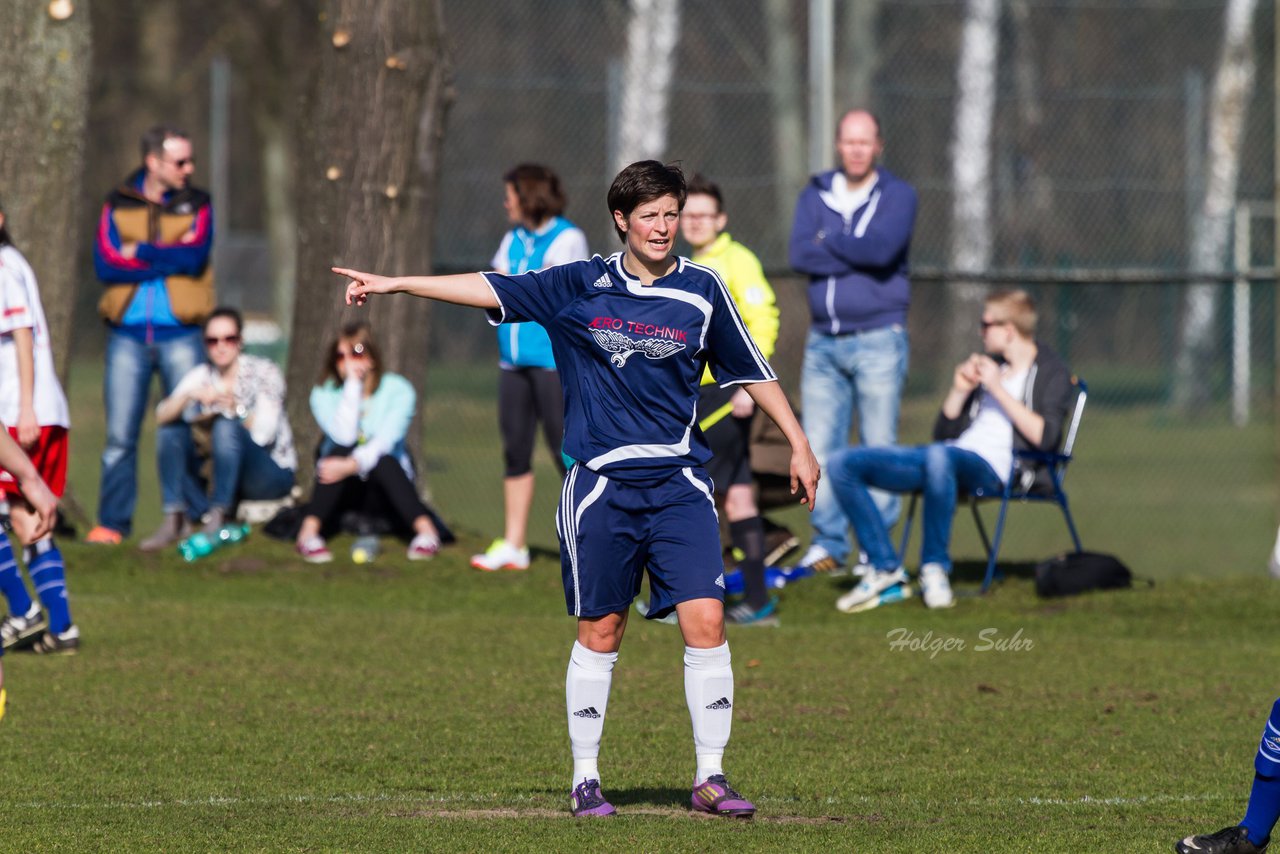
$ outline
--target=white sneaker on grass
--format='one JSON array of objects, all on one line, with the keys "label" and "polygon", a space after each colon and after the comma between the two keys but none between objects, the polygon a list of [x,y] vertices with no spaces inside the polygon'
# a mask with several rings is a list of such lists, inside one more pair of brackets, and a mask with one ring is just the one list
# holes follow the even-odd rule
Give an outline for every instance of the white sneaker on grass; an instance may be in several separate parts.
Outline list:
[{"label": "white sneaker on grass", "polygon": [[878,604],[881,593],[897,585],[904,585],[908,583],[908,577],[904,568],[900,567],[895,570],[869,572],[852,590],[838,598],[836,605],[837,609],[845,613],[852,613],[874,607]]},{"label": "white sneaker on grass", "polygon": [[505,539],[500,538],[493,541],[487,550],[482,554],[473,555],[471,559],[471,566],[476,569],[486,571],[515,570],[519,571],[528,569],[530,565],[530,555],[527,547],[516,548],[507,543]]},{"label": "white sneaker on grass", "polygon": [[955,604],[954,596],[946,569],[942,565],[935,563],[926,563],[921,568],[919,574],[919,581],[923,599],[926,606],[932,609],[952,608]]}]

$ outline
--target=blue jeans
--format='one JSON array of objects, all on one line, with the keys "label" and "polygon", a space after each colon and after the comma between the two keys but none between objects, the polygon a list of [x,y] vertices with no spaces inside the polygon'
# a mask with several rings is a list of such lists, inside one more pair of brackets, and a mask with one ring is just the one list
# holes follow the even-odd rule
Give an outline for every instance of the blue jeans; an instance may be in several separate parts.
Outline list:
[{"label": "blue jeans", "polygon": [[212,491],[207,495],[200,471],[203,461],[194,448],[191,425],[181,421],[161,425],[157,438],[163,511],[167,513],[185,512],[189,518],[197,519],[211,508],[229,511],[237,499],[260,500],[280,498],[288,494],[294,484],[294,472],[275,463],[267,449],[257,445],[243,425],[236,419],[216,417],[212,425]]},{"label": "blue jeans", "polygon": [[[893,445],[896,441],[901,393],[907,372],[909,343],[906,329],[895,325],[863,333],[833,336],[810,330],[806,345],[801,378],[803,426],[814,454],[825,471],[833,454],[849,445],[853,416],[857,413],[860,443],[869,446]],[[836,502],[827,476],[820,480],[810,520],[814,530],[813,542],[843,564],[851,551],[846,520]],[[878,491],[872,493],[885,527],[891,527],[898,518],[901,503],[897,497]]]},{"label": "blue jeans", "polygon": [[973,452],[942,443],[923,446],[857,447],[838,452],[830,458],[826,474],[843,514],[851,521],[871,565],[880,570],[894,570],[903,563],[903,556],[897,555],[889,537],[889,531],[868,487],[900,492],[923,491],[923,536],[920,564],[937,563],[950,571],[949,543],[953,516],[959,491],[967,493],[999,494],[1003,487],[1002,481],[987,461]]},{"label": "blue jeans", "polygon": [[146,343],[112,328],[108,336],[104,381],[104,396],[107,437],[101,460],[101,476],[98,516],[99,524],[126,535],[130,534],[137,493],[136,471],[138,437],[146,408],[152,375],[159,371],[166,397],[186,373],[205,360],[201,329],[193,326],[189,332],[168,340]]}]

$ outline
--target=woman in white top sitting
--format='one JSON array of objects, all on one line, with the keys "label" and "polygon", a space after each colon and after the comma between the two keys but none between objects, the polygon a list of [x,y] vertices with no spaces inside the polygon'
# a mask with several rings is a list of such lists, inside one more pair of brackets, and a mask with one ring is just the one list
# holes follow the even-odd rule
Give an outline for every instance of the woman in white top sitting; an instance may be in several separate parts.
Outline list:
[{"label": "woman in white top sitting", "polygon": [[[158,531],[139,545],[144,550],[160,550],[183,536],[186,521],[203,519],[205,532],[214,533],[225,523],[238,499],[265,500],[286,497],[293,487],[297,460],[291,431],[284,411],[285,385],[281,371],[271,360],[242,353],[242,317],[235,308],[219,307],[205,321],[204,336],[209,362],[193,368],[155,409],[159,428],[157,441],[164,519]],[[202,475],[205,459],[196,441],[207,429],[211,479]]]}]

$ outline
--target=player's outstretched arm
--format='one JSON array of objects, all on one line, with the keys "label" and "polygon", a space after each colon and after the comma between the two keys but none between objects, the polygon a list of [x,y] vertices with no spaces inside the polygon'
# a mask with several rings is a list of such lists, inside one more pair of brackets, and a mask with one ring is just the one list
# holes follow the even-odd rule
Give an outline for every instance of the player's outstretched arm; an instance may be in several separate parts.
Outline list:
[{"label": "player's outstretched arm", "polygon": [[801,489],[801,500],[812,513],[820,472],[820,468],[803,431],[777,381],[751,383],[744,387],[759,407],[776,423],[787,439],[792,450],[790,469],[791,493],[795,494]]},{"label": "player's outstretched arm", "polygon": [[483,276],[478,273],[436,276],[387,277],[346,268],[333,267],[332,271],[348,278],[345,297],[346,304],[364,305],[370,295],[400,293],[462,305],[484,308],[499,308],[500,304]]}]

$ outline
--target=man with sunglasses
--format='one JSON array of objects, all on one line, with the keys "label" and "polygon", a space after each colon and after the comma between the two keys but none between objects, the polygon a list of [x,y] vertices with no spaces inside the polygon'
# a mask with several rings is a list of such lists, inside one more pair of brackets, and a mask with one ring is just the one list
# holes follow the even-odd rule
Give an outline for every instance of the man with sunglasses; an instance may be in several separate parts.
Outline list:
[{"label": "man with sunglasses", "polygon": [[[933,444],[912,447],[888,446],[847,448],[830,456],[827,467],[833,493],[854,528],[870,564],[861,582],[836,602],[838,610],[851,614],[912,596],[903,556],[896,553],[881,515],[868,489],[873,487],[897,493],[923,491],[923,535],[919,581],[925,606],[944,609],[955,604],[948,577],[951,570],[949,548],[952,520],[958,494],[998,494],[1013,474],[1014,449],[1056,450],[1061,442],[1063,424],[1072,399],[1071,373],[1062,359],[1034,338],[1037,318],[1034,300],[1023,290],[996,292],[987,297],[981,319],[982,353],[975,353],[956,367],[952,384],[935,424]],[[1032,469],[1016,476],[1036,477]]]},{"label": "man with sunglasses", "polygon": [[199,330],[215,304],[212,264],[213,216],[209,194],[189,184],[196,163],[188,133],[165,124],[149,129],[141,139],[142,166],[107,196],[94,239],[95,269],[104,286],[98,312],[109,326],[104,383],[107,440],[102,456],[98,524],[87,536],[90,543],[116,544],[130,533],[136,500],[137,442],[152,375],[159,372],[166,396],[171,394],[180,379],[205,359]]}]

